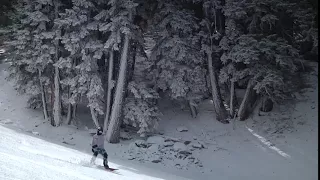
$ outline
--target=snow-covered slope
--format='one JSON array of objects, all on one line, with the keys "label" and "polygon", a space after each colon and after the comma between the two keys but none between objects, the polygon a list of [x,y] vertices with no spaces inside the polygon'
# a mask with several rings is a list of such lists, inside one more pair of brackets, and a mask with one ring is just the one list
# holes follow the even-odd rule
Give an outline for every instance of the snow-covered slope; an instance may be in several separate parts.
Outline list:
[{"label": "snow-covered slope", "polygon": [[[39,138],[24,134],[25,133],[19,131],[0,126],[0,179],[3,180],[79,180],[126,180],[148,180],[179,179],[183,180],[183,178],[164,173],[161,173],[149,168],[135,167],[123,161],[121,165],[110,162],[110,167],[119,168],[119,170],[115,172],[108,172],[104,170],[93,167],[87,167],[91,157],[87,154],[39,139]],[[96,164],[102,164],[102,159],[97,159]]]},{"label": "snow-covered slope", "polygon": [[[310,87],[302,91],[294,108],[284,107],[262,116],[255,116],[244,122],[237,122],[234,129],[233,124],[225,125],[213,120],[213,113],[201,107],[198,119],[191,118],[188,112],[182,111],[174,105],[164,102],[160,107],[164,115],[160,125],[160,129],[166,137],[181,139],[185,142],[190,141],[190,144],[183,148],[192,153],[188,158],[182,159],[172,156],[170,147],[166,148],[167,152],[160,152],[158,148],[136,149],[139,154],[131,154],[130,161],[128,158],[130,143],[136,140],[123,141],[119,144],[106,144],[106,149],[109,155],[111,167],[119,168],[119,174],[116,174],[85,166],[91,157],[90,145],[91,137],[89,133],[85,128],[65,125],[57,128],[52,128],[49,123],[44,121],[41,112],[26,108],[26,97],[18,96],[12,84],[5,80],[5,65],[0,65],[0,179],[19,179],[23,180],[28,179],[57,179],[61,180],[78,179],[159,179],[181,179],[185,178],[203,180],[209,179],[230,180],[234,179],[241,180],[268,180],[272,179],[309,180],[317,179],[318,171],[318,68],[313,74],[309,75],[309,81]],[[161,155],[161,162],[151,163],[149,154],[151,150]],[[90,115],[80,114],[79,116],[87,120],[84,124],[88,126],[92,123]],[[205,144],[204,148],[195,148],[191,146],[198,143]],[[185,127],[188,131],[179,132],[179,126]],[[192,157],[202,162],[196,164],[194,160],[189,161]],[[100,159],[95,163],[102,164],[102,160]]]}]

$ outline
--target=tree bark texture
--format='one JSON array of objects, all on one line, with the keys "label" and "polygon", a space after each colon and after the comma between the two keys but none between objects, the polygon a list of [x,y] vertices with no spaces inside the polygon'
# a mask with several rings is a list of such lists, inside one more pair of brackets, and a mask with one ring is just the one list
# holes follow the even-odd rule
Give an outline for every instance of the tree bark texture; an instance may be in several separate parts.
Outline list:
[{"label": "tree bark texture", "polygon": [[41,77],[42,75],[41,70],[38,70],[39,74],[39,77],[41,92],[42,101],[43,111],[45,121],[48,121],[48,112],[47,108],[46,97],[43,82],[42,84]]},{"label": "tree bark texture", "polygon": [[193,100],[189,100],[188,102],[191,113],[191,115],[194,119],[195,118],[197,117],[197,109],[195,105],[192,104],[194,104]]},{"label": "tree bark texture", "polygon": [[221,95],[218,82],[217,76],[215,72],[214,71],[212,56],[211,52],[209,52],[207,53],[208,57],[208,67],[210,78],[211,87],[212,93],[212,98],[216,115],[217,120],[223,123],[228,123],[227,118],[228,118],[228,114],[224,105],[223,104]]},{"label": "tree bark texture", "polygon": [[107,97],[106,108],[104,123],[104,131],[107,132],[108,127],[109,123],[109,119],[111,107],[111,96],[112,90],[114,87],[113,81],[112,80],[113,76],[114,58],[114,54],[113,50],[111,50],[109,58],[109,62],[108,77]]},{"label": "tree bark texture", "polygon": [[[60,87],[60,78],[59,69],[56,65],[54,68],[54,100],[53,115],[55,126],[59,126],[61,123],[61,106]],[[59,58],[59,41],[57,38],[55,41],[54,39],[55,49],[55,56],[54,61],[57,62],[58,62]],[[55,18],[58,18],[58,5],[57,1],[54,1],[55,11]],[[59,36],[60,36],[60,34],[56,35]],[[58,33],[60,33],[59,31],[58,29]]]},{"label": "tree bark texture", "polygon": [[[67,118],[67,124],[70,125],[71,124],[72,116],[72,105],[69,101],[68,103]],[[68,99],[72,98],[71,97],[71,92],[70,87],[69,85],[68,92]]]},{"label": "tree bark texture", "polygon": [[123,102],[125,90],[125,84],[128,60],[128,55],[129,41],[129,36],[125,34],[125,37],[123,49],[121,57],[120,67],[115,94],[114,100],[113,102],[111,114],[110,119],[110,123],[108,127],[107,136],[107,141],[111,143],[118,143],[120,139],[119,140],[120,134],[120,126],[122,122],[120,118]]},{"label": "tree bark texture", "polygon": [[90,108],[90,112],[94,123],[96,127],[96,128],[100,127],[99,122],[97,118],[95,110],[91,107]]},{"label": "tree bark texture", "polygon": [[235,95],[235,90],[234,83],[235,82],[231,81],[230,92],[230,116],[233,117],[234,113],[235,104],[235,100],[236,96]]},{"label": "tree bark texture", "polygon": [[256,99],[256,95],[253,89],[253,85],[251,81],[249,81],[247,87],[244,97],[239,108],[237,116],[238,116],[239,120],[243,121],[244,120],[250,115],[250,111],[254,108],[252,107],[255,103]]}]

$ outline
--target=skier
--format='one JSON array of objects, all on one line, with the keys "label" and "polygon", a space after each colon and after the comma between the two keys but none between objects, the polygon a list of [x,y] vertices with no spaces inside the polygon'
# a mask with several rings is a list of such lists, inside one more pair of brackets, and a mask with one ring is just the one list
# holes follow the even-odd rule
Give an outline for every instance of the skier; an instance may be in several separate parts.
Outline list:
[{"label": "skier", "polygon": [[92,143],[92,148],[93,156],[90,163],[93,164],[94,164],[95,160],[99,153],[100,154],[103,156],[103,164],[106,169],[109,169],[108,162],[108,155],[104,147],[105,136],[104,136],[102,127],[98,127],[97,129],[97,133],[93,136]]}]

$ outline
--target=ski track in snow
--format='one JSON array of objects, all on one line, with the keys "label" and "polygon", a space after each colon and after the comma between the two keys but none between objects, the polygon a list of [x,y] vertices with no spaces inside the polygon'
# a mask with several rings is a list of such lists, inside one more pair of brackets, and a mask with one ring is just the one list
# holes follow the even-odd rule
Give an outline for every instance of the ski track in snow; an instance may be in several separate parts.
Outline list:
[{"label": "ski track in snow", "polygon": [[267,140],[263,137],[254,132],[250,127],[249,129],[246,125],[246,127],[250,133],[256,137],[265,145],[269,148],[275,151],[282,156],[286,158],[290,158],[290,155],[289,155],[273,145],[270,141]]}]

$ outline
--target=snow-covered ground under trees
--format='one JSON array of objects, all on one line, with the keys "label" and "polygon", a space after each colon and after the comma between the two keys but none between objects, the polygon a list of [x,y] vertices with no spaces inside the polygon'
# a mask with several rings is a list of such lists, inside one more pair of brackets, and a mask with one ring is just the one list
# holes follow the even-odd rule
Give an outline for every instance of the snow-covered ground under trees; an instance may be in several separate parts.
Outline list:
[{"label": "snow-covered ground under trees", "polygon": [[[0,69],[0,180],[36,179],[43,180],[52,179],[67,180],[78,179],[82,180],[115,179],[128,179],[132,180],[153,179],[204,179],[230,180],[234,179],[257,180],[283,179],[298,180],[312,180],[318,178],[318,67],[315,63],[315,71],[308,75],[310,87],[302,90],[297,96],[297,103],[293,105],[282,106],[271,112],[258,115],[257,113],[245,122],[238,122],[225,125],[213,120],[213,115],[209,104],[200,105],[200,112],[197,119],[191,118],[189,112],[182,110],[176,105],[163,101],[159,104],[164,115],[160,124],[160,134],[145,140],[138,139],[122,140],[120,144],[105,144],[106,149],[109,155],[110,167],[119,168],[117,174],[91,167],[85,167],[91,157],[91,136],[88,129],[93,127],[90,115],[81,110],[79,115],[81,124],[77,127],[64,125],[57,128],[51,127],[49,123],[44,121],[41,112],[26,107],[26,97],[17,95],[12,82],[5,81],[7,65],[1,64]],[[98,159],[96,163],[102,165],[102,160]],[[138,147],[133,143],[137,143],[141,147]],[[131,135],[127,133],[123,135]]]}]

